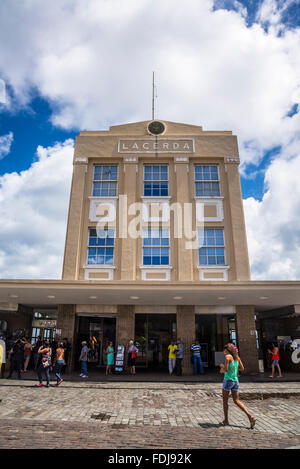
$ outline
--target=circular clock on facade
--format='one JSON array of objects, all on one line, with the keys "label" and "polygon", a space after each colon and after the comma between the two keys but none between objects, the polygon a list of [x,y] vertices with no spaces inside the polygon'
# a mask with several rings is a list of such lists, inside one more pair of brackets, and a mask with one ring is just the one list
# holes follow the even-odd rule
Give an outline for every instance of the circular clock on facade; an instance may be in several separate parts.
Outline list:
[{"label": "circular clock on facade", "polygon": [[153,121],[149,123],[147,128],[149,133],[153,135],[160,135],[164,133],[166,128],[165,129],[165,125],[162,122],[158,121]]}]

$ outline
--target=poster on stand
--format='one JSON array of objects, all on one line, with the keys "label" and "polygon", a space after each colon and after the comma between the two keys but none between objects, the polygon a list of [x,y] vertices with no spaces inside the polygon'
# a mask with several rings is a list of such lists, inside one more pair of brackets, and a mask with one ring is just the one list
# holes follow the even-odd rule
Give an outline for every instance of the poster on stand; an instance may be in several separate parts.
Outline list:
[{"label": "poster on stand", "polygon": [[123,372],[124,368],[124,358],[125,346],[123,345],[118,345],[117,349],[115,365],[115,371],[119,373]]}]

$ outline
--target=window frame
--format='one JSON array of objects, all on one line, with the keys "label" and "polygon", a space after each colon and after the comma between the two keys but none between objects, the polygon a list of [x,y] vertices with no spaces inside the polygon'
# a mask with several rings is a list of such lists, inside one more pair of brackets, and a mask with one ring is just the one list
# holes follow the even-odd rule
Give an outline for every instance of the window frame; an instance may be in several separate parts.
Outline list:
[{"label": "window frame", "polygon": [[[93,171],[92,192],[92,197],[99,197],[106,198],[117,197],[118,195],[118,184],[119,172],[119,168],[118,164],[94,164],[93,167]],[[97,167],[102,167],[100,168],[108,167],[112,167],[116,168],[116,179],[96,179],[95,176],[95,171]],[[103,190],[104,189],[100,186],[105,183],[109,185],[107,191],[110,192],[111,188],[111,184],[115,184],[115,191],[114,195],[108,194],[108,195],[95,195],[95,184],[100,184],[99,190],[100,194]],[[102,172],[100,173],[103,173],[103,169]]]},{"label": "window frame", "polygon": [[[195,163],[194,166],[194,175],[195,193],[195,197],[205,198],[216,197],[221,197],[220,176],[219,169],[219,165],[217,164],[205,164]],[[196,168],[198,167],[207,167],[211,168],[215,167],[217,170],[217,179],[196,179]],[[209,195],[205,194],[201,195],[197,194],[197,184],[202,184],[203,186],[206,182],[206,184],[208,183],[212,184],[217,183],[218,185],[218,194],[211,194]],[[210,192],[214,191],[213,190],[211,186]],[[210,175],[212,175],[212,173],[210,170]],[[203,170],[202,173],[203,175]]]},{"label": "window frame", "polygon": [[[112,232],[114,236],[98,237],[98,236],[96,228],[89,228],[88,231],[87,255],[86,260],[86,265],[91,268],[93,267],[97,268],[99,266],[114,267],[115,255],[115,229],[103,229],[102,231]],[[109,245],[105,243],[100,245],[97,241],[96,244],[90,244],[90,239],[95,237],[95,236],[91,236],[91,230],[96,231],[96,236],[96,240],[113,239],[113,244]],[[94,262],[96,263],[89,263],[89,257],[96,257],[96,261],[98,257],[103,257],[105,262],[107,257],[112,257],[112,263],[105,263],[107,262],[102,263]],[[112,255],[106,254],[106,249],[113,249]],[[96,251],[95,255],[89,253],[89,249],[95,249]],[[98,254],[98,250],[104,249],[104,254]]]},{"label": "window frame", "polygon": [[[198,263],[199,267],[223,267],[227,265],[226,258],[226,244],[225,239],[224,228],[222,227],[210,227],[208,228],[203,228],[205,229],[198,228],[197,230],[198,246]],[[223,243],[222,245],[218,244],[204,244],[201,246],[199,246],[199,232],[202,231],[208,231],[206,230],[222,231]],[[215,249],[213,250],[219,249],[223,249],[223,254],[218,256],[216,252],[216,250],[214,254],[209,254],[207,251],[205,255],[207,262],[204,264],[200,262],[200,253],[200,249]],[[223,257],[224,259],[224,263],[220,264],[221,263],[213,263],[213,264],[208,262],[208,258],[214,256],[216,261],[217,261],[217,257]],[[215,234],[214,235],[214,239],[216,240],[217,238]],[[205,257],[202,253],[201,257]],[[205,242],[205,234],[204,236],[204,240]],[[207,235],[206,238],[208,238],[209,237]]]},{"label": "window frame", "polygon": [[[160,268],[169,267],[170,265],[170,229],[162,227],[156,228],[147,228],[143,227],[142,248],[142,266],[151,268],[154,267]],[[158,237],[150,236],[145,237],[145,232],[149,233],[155,231],[155,230],[159,231],[162,235]],[[152,239],[160,240],[160,244],[155,244],[153,243],[145,245],[144,242],[147,239],[154,240]],[[160,251],[159,256],[153,255],[152,250],[154,249],[159,249]],[[144,263],[145,256],[151,258],[151,263],[147,264]],[[158,257],[160,258],[160,264],[153,263],[153,258]],[[165,264],[161,263],[161,258],[168,257],[168,263]],[[168,255],[162,255],[162,249],[168,249]],[[150,255],[144,255],[145,249],[150,249]],[[168,239],[168,244],[162,244],[161,239]],[[163,236],[163,231],[167,232],[168,236]]]},{"label": "window frame", "polygon": [[[156,198],[169,197],[169,164],[167,163],[153,164],[149,163],[145,163],[143,166],[143,197],[151,197]],[[167,169],[167,179],[146,179],[145,176],[145,169],[146,167],[150,167],[154,168],[155,166],[162,167],[166,167]],[[167,184],[167,194],[163,195],[153,195],[153,191],[154,189],[152,185],[154,184],[161,184],[159,183],[163,183]],[[148,184],[146,183],[151,184],[151,190],[150,188],[151,195],[146,195],[145,192],[145,184]],[[163,189],[160,186],[159,191],[161,193]],[[152,172],[153,174],[153,169]]]}]

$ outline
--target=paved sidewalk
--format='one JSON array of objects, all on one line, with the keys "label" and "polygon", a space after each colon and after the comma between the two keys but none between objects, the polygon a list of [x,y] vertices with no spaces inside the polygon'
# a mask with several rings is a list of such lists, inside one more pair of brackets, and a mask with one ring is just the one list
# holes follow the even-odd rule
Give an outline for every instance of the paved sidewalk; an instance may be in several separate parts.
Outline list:
[{"label": "paved sidewalk", "polygon": [[[248,418],[230,400],[229,405],[230,426],[223,428],[218,423],[223,419],[222,408],[221,383],[96,383],[88,380],[77,382],[65,382],[59,387],[35,388],[36,381],[24,380],[0,380],[0,448],[41,447],[57,447],[80,448],[84,447],[111,448],[221,448],[225,447],[282,448],[300,445],[300,383],[241,383],[241,398],[250,411],[255,417],[257,422],[254,430],[249,430]],[[60,442],[62,426],[64,430],[64,440]]]}]

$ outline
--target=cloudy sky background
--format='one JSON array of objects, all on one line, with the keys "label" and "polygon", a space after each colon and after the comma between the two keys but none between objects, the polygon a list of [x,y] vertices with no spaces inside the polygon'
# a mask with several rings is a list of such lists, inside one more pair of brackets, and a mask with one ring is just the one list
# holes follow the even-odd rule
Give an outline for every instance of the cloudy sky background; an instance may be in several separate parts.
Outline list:
[{"label": "cloudy sky background", "polygon": [[38,0],[1,0],[0,8],[0,278],[60,278],[61,274],[72,167],[71,163],[75,135],[81,130],[107,129],[110,125],[151,119],[152,70],[156,72],[157,90],[156,117],[171,121],[202,125],[205,130],[231,130],[238,136],[241,160],[241,172],[252,279],[263,280],[300,279],[300,62],[300,0],[188,0],[184,2],[177,0],[56,0],[49,2]]}]

